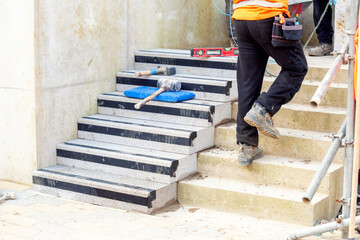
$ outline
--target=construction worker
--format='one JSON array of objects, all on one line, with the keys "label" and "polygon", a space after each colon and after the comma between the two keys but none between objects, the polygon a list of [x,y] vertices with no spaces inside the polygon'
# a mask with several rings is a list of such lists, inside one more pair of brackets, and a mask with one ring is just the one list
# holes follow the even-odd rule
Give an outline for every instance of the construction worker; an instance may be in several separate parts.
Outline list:
[{"label": "construction worker", "polygon": [[[320,56],[329,55],[333,50],[333,34],[334,32],[332,26],[332,9],[330,5],[325,14],[316,31],[317,36],[319,43],[316,47],[309,49],[308,55],[312,56]],[[313,0],[313,20],[316,27],[319,22],[321,16],[324,12],[328,3],[328,0]]]},{"label": "construction worker", "polygon": [[[283,47],[274,47],[272,44],[272,29],[275,16],[281,14],[288,15],[288,0],[234,0],[233,6],[234,12],[233,17],[235,25],[235,32],[237,39],[239,51],[237,66],[238,102],[237,129],[237,143],[240,147],[238,161],[239,165],[250,165],[253,160],[262,157],[263,153],[262,149],[258,147],[258,131],[272,138],[280,138],[279,131],[273,126],[272,116],[278,112],[282,105],[290,101],[299,90],[308,69],[302,46],[300,41],[294,41],[291,46]],[[269,55],[281,66],[281,71],[267,92],[260,93]]]}]

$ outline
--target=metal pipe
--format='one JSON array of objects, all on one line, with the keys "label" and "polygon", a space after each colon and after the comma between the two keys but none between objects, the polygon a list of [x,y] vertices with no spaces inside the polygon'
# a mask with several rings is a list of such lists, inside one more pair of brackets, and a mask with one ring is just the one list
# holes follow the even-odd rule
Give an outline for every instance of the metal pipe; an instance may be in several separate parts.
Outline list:
[{"label": "metal pipe", "polygon": [[310,102],[311,106],[318,106],[325,95],[329,86],[334,79],[337,73],[340,69],[345,60],[345,53],[349,47],[349,41],[347,40],[342,47],[340,51],[340,53],[335,59],[325,76],[314,94]]},{"label": "metal pipe", "polygon": [[[342,199],[346,201],[350,199],[351,195],[352,181],[352,163],[354,151],[353,143],[354,139],[355,110],[354,97],[354,67],[355,45],[355,36],[357,25],[358,6],[359,2],[358,0],[354,0],[352,1],[348,1],[347,9],[348,9],[350,17],[350,24],[348,30],[347,30],[349,42],[349,53],[348,81],[347,104],[347,115],[346,136],[345,140],[346,144],[345,153],[344,167],[343,190],[343,195]],[[350,218],[350,204],[342,204],[342,218]],[[348,238],[348,230],[344,229],[342,232],[342,238]]]},{"label": "metal pipe", "polygon": [[322,161],[320,169],[317,171],[312,180],[307,190],[303,196],[302,201],[305,203],[310,203],[322,181],[336,154],[338,150],[341,145],[342,140],[345,136],[346,130],[346,119],[345,119],[340,128],[330,147]]},{"label": "metal pipe", "polygon": [[[322,233],[331,231],[339,229],[344,229],[348,227],[350,222],[349,218],[343,220],[339,219],[338,219],[334,222],[329,223],[316,226],[305,229],[302,231],[297,233],[291,234],[290,235],[288,239],[289,240],[293,240]],[[355,219],[356,224],[360,224],[360,216],[357,216]]]}]

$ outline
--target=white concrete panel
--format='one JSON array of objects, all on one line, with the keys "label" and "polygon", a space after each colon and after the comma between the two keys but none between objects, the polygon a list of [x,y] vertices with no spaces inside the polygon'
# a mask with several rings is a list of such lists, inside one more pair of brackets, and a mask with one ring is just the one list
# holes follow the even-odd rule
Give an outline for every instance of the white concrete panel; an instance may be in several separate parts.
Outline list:
[{"label": "white concrete panel", "polygon": [[99,91],[102,92],[109,87],[104,84],[113,85],[112,82],[94,83],[83,84],[61,88],[50,89],[39,92],[37,122],[37,136],[38,140],[41,144],[38,145],[39,168],[51,165],[56,164],[56,146],[58,143],[76,138],[77,134],[77,120],[81,117],[96,113],[97,109],[97,95]]},{"label": "white concrete panel", "polygon": [[0,87],[24,89],[35,89],[35,62],[34,29],[34,0],[0,0],[0,27],[1,31],[0,44],[0,70],[1,74],[0,81]]},{"label": "white concrete panel", "polygon": [[[141,0],[132,0],[128,2],[128,40],[129,44],[128,53],[128,59],[129,67],[133,69],[134,57],[134,52],[141,49],[165,48],[184,49],[190,49],[194,47],[205,46],[229,46],[226,23],[226,16],[222,14],[213,6],[212,1],[206,0],[186,1],[188,0],[155,0],[151,1]],[[225,5],[225,0],[214,0],[219,8],[224,11]]]},{"label": "white concrete panel", "polygon": [[87,82],[112,80],[115,81],[116,72],[121,69],[126,69],[126,55],[127,43],[126,36],[127,22],[126,18],[127,1],[120,1],[104,0],[100,2],[97,0],[81,1],[65,0],[45,0],[39,2],[39,26],[38,51],[39,77],[38,88],[52,88],[73,85]]},{"label": "white concrete panel", "polygon": [[16,182],[30,184],[32,172],[37,169],[37,154],[36,149],[37,145],[36,138],[36,132],[35,101],[35,94],[31,91],[0,88],[0,108],[2,112],[0,116],[0,179],[6,179]]}]

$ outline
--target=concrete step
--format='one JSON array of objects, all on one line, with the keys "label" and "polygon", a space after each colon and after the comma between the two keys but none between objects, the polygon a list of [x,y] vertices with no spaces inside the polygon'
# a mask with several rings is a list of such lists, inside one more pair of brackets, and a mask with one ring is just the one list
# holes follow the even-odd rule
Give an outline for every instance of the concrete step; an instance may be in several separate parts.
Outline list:
[{"label": "concrete step", "polygon": [[222,102],[226,102],[231,101],[237,99],[237,83],[235,78],[230,78],[207,76],[196,75],[178,74],[172,76],[156,75],[141,77],[134,77],[135,70],[126,71],[118,72],[116,78],[117,86],[116,84],[117,91],[123,92],[123,91],[137,87],[142,86],[156,87],[158,79],[164,78],[177,80],[181,82],[181,90],[187,91],[191,92],[195,94],[195,99],[214,101]]},{"label": "concrete step", "polygon": [[33,180],[34,190],[64,198],[109,207],[118,208],[131,211],[135,211],[148,214],[176,201],[176,183],[168,184],[154,182],[131,178],[99,171],[94,171],[60,165],[55,165],[35,171],[33,175]]},{"label": "concrete step", "polygon": [[301,202],[302,191],[294,189],[286,188],[275,186],[268,186],[261,184],[252,184],[244,182],[233,181],[208,177],[206,178],[198,177],[193,178],[181,181],[178,185],[178,201],[182,204],[215,209],[219,211],[229,211],[233,213],[239,213],[243,215],[248,215],[254,217],[283,221],[311,226],[314,221],[327,217],[327,212],[329,205],[329,197],[324,194],[318,194],[314,198],[311,204],[305,204]]},{"label": "concrete step", "polygon": [[142,148],[185,154],[192,154],[202,150],[214,146],[214,127],[203,128],[199,127],[183,125],[171,123],[161,122],[132,118],[121,117],[97,114],[79,119],[78,124],[78,138],[86,139]]},{"label": "concrete step", "polygon": [[83,139],[76,139],[67,142],[61,143],[57,145],[57,163],[62,165],[91,170],[100,170],[109,173],[141,179],[165,183],[171,183],[182,179],[197,171],[196,154],[186,155],[158,151],[115,144],[85,140]]},{"label": "concrete step", "polygon": [[[321,162],[304,159],[299,159],[269,155],[265,155],[260,159],[255,160],[250,166],[245,167],[238,164],[238,150],[229,150],[218,148],[213,148],[199,153],[198,158],[198,172],[205,176],[244,181],[257,183],[261,178],[261,183],[265,185],[273,185],[294,188],[301,190],[306,190],[310,183],[315,173],[321,167]],[[332,185],[337,178],[342,176],[342,164],[333,163],[328,170],[326,175],[319,188],[319,192],[323,193],[330,194]]]},{"label": "concrete step", "polygon": [[[347,108],[347,93],[348,85],[343,83],[332,83],[328,89],[326,94],[322,100],[320,106],[336,107],[341,108]],[[291,101],[292,103],[296,103],[309,105],[310,101],[317,89],[320,83],[319,81],[304,80],[300,90]],[[275,78],[265,77],[263,82],[263,86],[262,91],[268,91],[269,87],[273,82]]]},{"label": "concrete step", "polygon": [[[213,148],[199,153],[198,158],[198,170],[201,175],[213,178],[226,179],[236,181],[243,181],[255,184],[261,183],[266,186],[276,186],[297,189],[304,193],[310,184],[315,173],[320,169],[321,162],[308,160],[266,155],[262,158],[254,161],[250,166],[246,167],[238,165],[238,151]],[[334,217],[338,212],[340,205],[334,200],[341,198],[342,194],[341,188],[343,177],[343,168],[342,164],[332,163],[320,185],[316,194],[321,193],[329,195],[329,204],[328,215]]]},{"label": "concrete step", "polygon": [[[237,57],[221,57],[199,58],[191,57],[190,50],[162,49],[154,49],[152,50],[142,50],[135,53],[135,68],[138,70],[154,69],[158,66],[176,66],[176,72],[180,74],[187,74],[202,75],[232,78],[236,78],[236,67]],[[318,81],[323,79],[328,70],[333,60],[328,58],[320,62],[319,59],[307,57],[309,68],[308,73],[305,78]],[[347,66],[343,65],[333,82],[343,83],[347,83]],[[267,69],[270,73],[278,75],[280,68],[273,60],[270,60]]]},{"label": "concrete step", "polygon": [[[335,59],[329,56],[327,57],[313,57],[305,56],[307,57],[308,67],[308,72],[305,78],[305,79],[309,80],[322,81],[324,77],[327,73],[334,60]],[[335,77],[334,82],[347,84],[348,82],[348,65],[342,65],[342,66],[338,72]],[[266,70],[272,74],[277,75],[279,74],[281,69],[279,65],[275,63],[275,61],[274,60],[270,60]]]},{"label": "concrete step", "polygon": [[[259,146],[264,149],[264,153],[270,155],[301,159],[316,161],[322,161],[332,142],[331,134],[320,132],[308,131],[284,128],[278,128],[281,135],[280,139],[273,139],[259,133]],[[215,145],[218,147],[223,147],[230,150],[237,150],[238,146],[236,144],[236,123],[226,123],[216,128],[215,135]],[[345,157],[345,153],[344,148],[340,148],[333,161],[337,163],[342,163]]]},{"label": "concrete step", "polygon": [[[285,128],[290,128],[309,131],[314,130],[318,132],[330,132],[337,133],[342,123],[346,117],[346,109],[341,108],[325,107],[313,107],[309,105],[297,104],[291,103],[283,105],[279,112],[273,116],[274,124],[276,127]],[[233,104],[232,119],[236,120],[238,109],[238,104],[237,102]]]},{"label": "concrete step", "polygon": [[151,101],[139,109],[135,109],[134,105],[140,101],[140,99],[126,97],[122,92],[112,92],[110,93],[102,94],[98,96],[98,113],[103,114],[135,118],[174,123],[203,127],[210,127],[226,121],[230,121],[231,115],[231,102],[222,103],[224,102],[214,102],[199,100],[190,100],[173,103],[157,101]]}]

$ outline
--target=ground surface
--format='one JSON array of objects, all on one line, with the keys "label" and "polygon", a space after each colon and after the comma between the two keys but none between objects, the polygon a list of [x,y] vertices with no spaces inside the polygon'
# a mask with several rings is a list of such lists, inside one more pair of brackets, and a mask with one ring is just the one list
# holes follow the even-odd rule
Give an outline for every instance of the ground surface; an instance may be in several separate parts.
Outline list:
[{"label": "ground surface", "polygon": [[[258,219],[241,215],[221,212],[189,206],[173,205],[163,211],[151,216],[138,213],[92,205],[59,198],[35,192],[28,186],[20,185],[7,182],[0,182],[0,192],[11,191],[16,191],[17,196],[16,200],[8,200],[0,205],[0,240],[24,239],[75,240],[107,239],[136,240],[162,240],[166,239],[183,240],[243,240],[275,240],[286,239],[290,234],[306,228],[305,226],[290,224],[274,221]],[[341,239],[341,231],[335,232],[304,238],[304,240]]]}]

